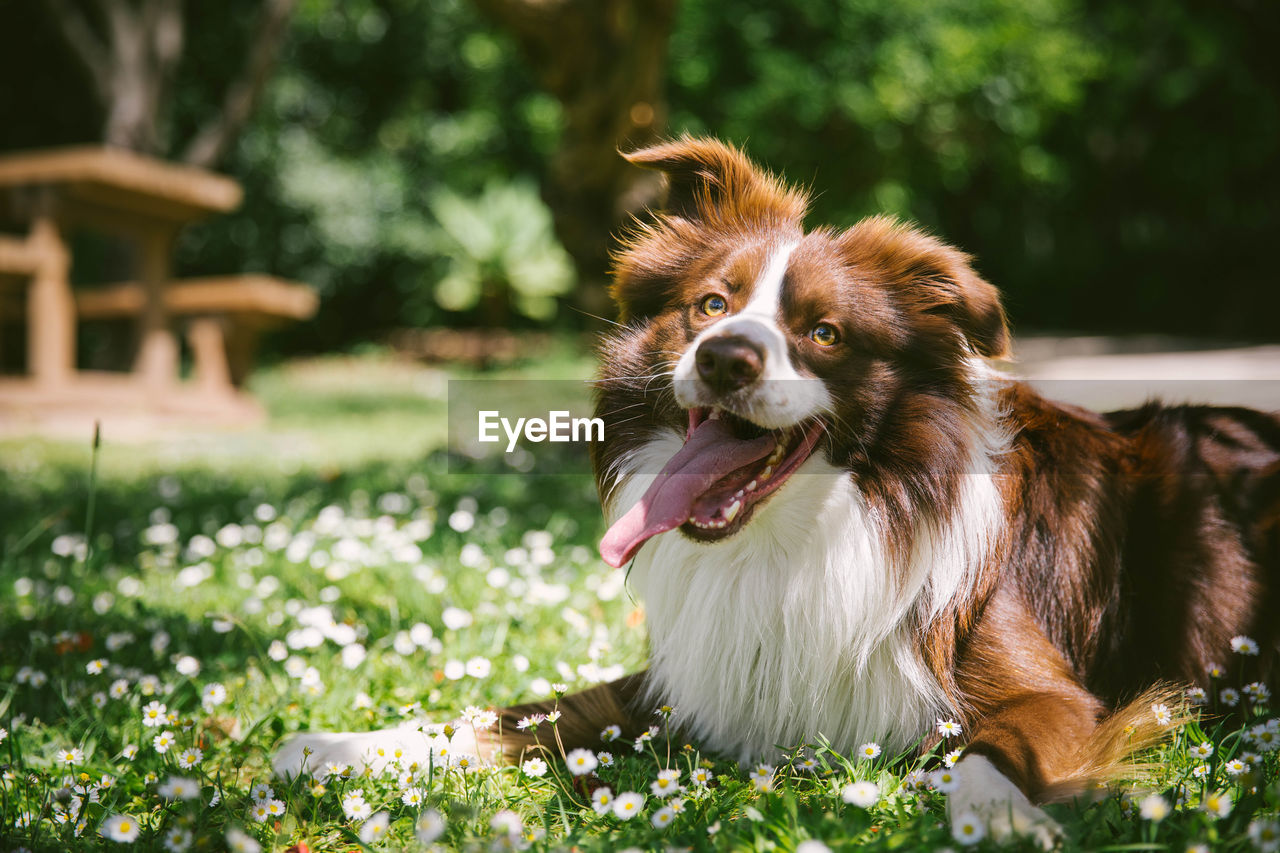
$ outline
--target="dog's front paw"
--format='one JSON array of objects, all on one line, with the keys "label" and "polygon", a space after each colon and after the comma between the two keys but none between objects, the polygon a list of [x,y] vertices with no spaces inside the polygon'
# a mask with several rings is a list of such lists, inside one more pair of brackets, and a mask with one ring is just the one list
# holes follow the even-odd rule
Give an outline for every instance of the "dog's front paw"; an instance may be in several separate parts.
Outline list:
[{"label": "dog's front paw", "polygon": [[982,756],[967,756],[955,768],[957,783],[948,800],[948,812],[954,828],[971,814],[980,819],[991,837],[999,843],[1015,836],[1031,837],[1042,849],[1049,850],[1057,846],[1062,836],[1062,829],[1049,815],[1029,801],[1022,791]]},{"label": "dog's front paw", "polygon": [[[408,769],[433,764],[438,767],[448,766],[467,756],[472,761],[479,759],[476,739],[469,729],[455,729],[439,724],[410,723],[396,728],[367,732],[299,733],[281,745],[272,760],[273,770],[278,777],[287,778],[308,774],[322,779],[344,767],[360,772],[367,769],[378,775],[393,767]],[[446,727],[452,736],[444,733]]]}]

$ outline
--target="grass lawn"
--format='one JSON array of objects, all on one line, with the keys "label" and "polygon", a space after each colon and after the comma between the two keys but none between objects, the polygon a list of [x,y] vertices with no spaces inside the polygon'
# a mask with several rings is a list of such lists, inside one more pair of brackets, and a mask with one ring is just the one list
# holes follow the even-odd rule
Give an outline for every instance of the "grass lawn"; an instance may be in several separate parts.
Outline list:
[{"label": "grass lawn", "polygon": [[[448,373],[369,357],[321,359],[267,370],[254,387],[273,415],[267,427],[243,433],[192,432],[143,443],[105,439],[91,490],[89,442],[0,442],[0,850],[116,849],[125,846],[170,850],[403,849],[797,849],[919,850],[961,846],[946,815],[946,794],[929,781],[940,757],[837,755],[817,745],[780,754],[772,767],[739,767],[670,737],[662,714],[648,743],[620,743],[590,776],[571,776],[546,723],[548,752],[520,768],[416,768],[376,778],[355,772],[284,782],[270,777],[269,757],[283,736],[301,729],[372,729],[419,717],[447,721],[467,706],[490,707],[544,696],[560,683],[574,689],[640,666],[644,657],[643,616],[619,572],[604,566],[594,550],[602,529],[593,483],[587,475],[517,475],[504,468],[452,474],[444,449]],[[1243,699],[1248,720],[1185,724],[1153,755],[1143,785],[1123,788],[1086,807],[1052,806],[1069,850],[1277,850],[1276,724],[1264,700]],[[562,346],[539,364],[488,375],[511,378],[586,378],[589,359]],[[630,813],[592,805],[601,785],[621,804],[644,798]]]}]

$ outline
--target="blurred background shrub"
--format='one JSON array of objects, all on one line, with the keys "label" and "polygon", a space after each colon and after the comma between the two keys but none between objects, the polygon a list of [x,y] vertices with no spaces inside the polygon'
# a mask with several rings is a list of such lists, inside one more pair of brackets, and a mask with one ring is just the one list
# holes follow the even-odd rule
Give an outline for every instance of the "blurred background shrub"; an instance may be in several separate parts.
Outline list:
[{"label": "blurred background shrub", "polygon": [[[974,254],[981,271],[1004,290],[1016,326],[1027,328],[1188,333],[1274,339],[1280,299],[1268,247],[1280,227],[1279,4],[1250,0],[1131,0],[588,0],[229,0],[216,4],[159,0],[47,0],[0,7],[0,151],[108,139],[159,155],[213,166],[244,181],[248,195],[241,211],[187,230],[178,253],[182,274],[260,270],[308,281],[323,294],[320,316],[275,338],[282,352],[347,348],[409,326],[581,327],[602,312],[609,234],[657,197],[654,179],[625,166],[615,150],[688,130],[743,143],[756,159],[815,190],[813,220],[845,225],[881,210],[919,221]],[[113,50],[108,21],[156,7],[177,14],[182,37],[175,57],[150,59],[155,109],[124,134],[111,92],[69,24],[81,24],[103,53]],[[248,81],[251,107],[237,127],[227,128],[228,106]]]}]

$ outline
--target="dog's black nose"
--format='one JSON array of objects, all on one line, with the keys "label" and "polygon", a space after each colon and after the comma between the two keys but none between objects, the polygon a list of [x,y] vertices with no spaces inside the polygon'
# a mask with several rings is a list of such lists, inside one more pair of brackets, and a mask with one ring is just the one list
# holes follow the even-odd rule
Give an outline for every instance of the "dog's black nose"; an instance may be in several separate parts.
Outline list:
[{"label": "dog's black nose", "polygon": [[715,391],[722,393],[730,393],[756,381],[762,373],[765,355],[760,347],[745,337],[736,335],[720,335],[706,340],[699,346],[695,356],[696,365],[700,378]]}]

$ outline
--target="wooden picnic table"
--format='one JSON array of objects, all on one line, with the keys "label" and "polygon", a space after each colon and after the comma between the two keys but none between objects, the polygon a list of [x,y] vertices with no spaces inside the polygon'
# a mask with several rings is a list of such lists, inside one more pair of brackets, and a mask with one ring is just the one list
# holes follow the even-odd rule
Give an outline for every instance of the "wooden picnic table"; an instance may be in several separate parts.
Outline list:
[{"label": "wooden picnic table", "polygon": [[[244,276],[174,282],[171,263],[174,240],[183,226],[205,217],[234,210],[242,201],[242,188],[231,178],[110,148],[77,147],[0,156],[0,219],[26,229],[25,237],[0,237],[0,279],[26,287],[27,384],[35,399],[99,398],[102,387],[125,388],[131,398],[171,405],[190,397],[200,409],[227,403],[237,397],[234,387],[248,367],[226,352],[228,341],[252,339],[253,318],[300,319],[315,313],[315,296],[306,286],[265,276]],[[100,288],[73,290],[70,278],[72,260],[68,234],[73,229],[91,230],[123,238],[136,247],[136,280]],[[76,371],[76,331],[79,320],[126,316],[137,324],[137,349],[129,376],[105,377]],[[193,352],[200,395],[179,392],[180,352],[175,318],[185,318]],[[0,387],[0,397],[18,392],[12,381]]]}]

